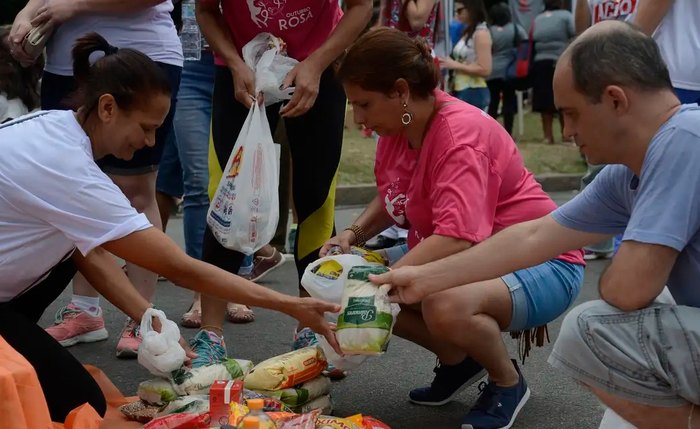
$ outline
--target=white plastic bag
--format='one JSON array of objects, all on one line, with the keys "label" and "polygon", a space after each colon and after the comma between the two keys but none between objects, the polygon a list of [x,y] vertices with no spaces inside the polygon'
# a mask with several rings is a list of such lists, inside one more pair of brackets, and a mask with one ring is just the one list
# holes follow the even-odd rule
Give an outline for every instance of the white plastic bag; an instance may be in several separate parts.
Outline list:
[{"label": "white plastic bag", "polygon": [[266,111],[254,102],[236,142],[208,211],[207,222],[214,236],[222,246],[248,254],[252,254],[270,242],[274,236],[279,218],[278,194],[279,172],[279,145],[274,145],[265,112]]},{"label": "white plastic bag", "polygon": [[283,41],[269,33],[260,33],[242,48],[242,55],[245,62],[254,72],[255,78],[256,94],[260,92],[264,94],[265,105],[269,105],[291,98],[294,88],[290,87],[283,90],[281,86],[288,73],[298,64],[297,60],[286,56],[284,45]]},{"label": "white plastic bag", "polygon": [[[180,333],[176,324],[172,321],[168,320],[162,311],[150,308],[144,313],[140,327],[140,332],[142,339],[138,352],[138,362],[148,370],[151,374],[162,377],[168,377],[171,371],[174,371],[182,366],[186,357],[185,351],[179,343],[180,337]],[[152,317],[156,317],[160,320],[161,326],[161,332],[154,331],[152,324]]]},{"label": "white plastic bag", "polygon": [[604,414],[600,424],[599,429],[637,429],[636,427],[625,420],[611,409],[609,407]]},{"label": "white plastic bag", "polygon": [[305,270],[301,280],[301,284],[304,288],[312,297],[335,304],[341,304],[344,287],[348,273],[352,267],[356,266],[367,265],[367,261],[360,256],[352,254],[342,254],[340,255],[326,256],[315,261],[308,265]]}]

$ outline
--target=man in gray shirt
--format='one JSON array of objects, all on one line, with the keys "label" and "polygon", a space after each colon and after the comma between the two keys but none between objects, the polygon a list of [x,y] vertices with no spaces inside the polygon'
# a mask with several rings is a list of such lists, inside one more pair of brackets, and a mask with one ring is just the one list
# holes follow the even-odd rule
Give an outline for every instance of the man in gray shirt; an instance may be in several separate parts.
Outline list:
[{"label": "man in gray shirt", "polygon": [[[426,297],[458,286],[494,278],[517,269],[533,266],[567,250],[593,243],[624,231],[622,245],[598,283],[601,300],[581,304],[566,316],[549,362],[589,388],[601,401],[639,429],[700,427],[700,203],[700,106],[682,105],[674,93],[669,74],[654,40],[625,22],[604,21],[589,28],[560,57],[553,80],[556,103],[566,117],[566,132],[592,162],[610,164],[587,189],[550,215],[506,229],[469,250],[420,267],[403,267],[372,279],[378,283],[393,284],[393,301],[408,304],[420,302]],[[667,286],[678,305],[663,304],[655,299]]]}]

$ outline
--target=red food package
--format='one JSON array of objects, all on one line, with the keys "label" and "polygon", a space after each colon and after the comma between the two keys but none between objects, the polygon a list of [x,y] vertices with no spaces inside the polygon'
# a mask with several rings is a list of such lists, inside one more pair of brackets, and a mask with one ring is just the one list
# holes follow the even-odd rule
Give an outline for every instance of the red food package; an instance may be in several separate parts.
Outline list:
[{"label": "red food package", "polygon": [[177,413],[157,418],[146,424],[143,429],[205,429],[209,428],[210,419],[208,414],[203,414]]},{"label": "red food package", "polygon": [[276,422],[278,429],[316,429],[316,422],[317,418],[320,414],[320,410],[315,410],[311,412],[306,414],[293,416]]},{"label": "red food package", "polygon": [[229,423],[229,417],[231,413],[231,403],[240,403],[243,389],[243,380],[234,381],[230,380],[217,380],[211,386],[209,395],[210,407],[209,413],[211,417],[212,426],[221,426]]},{"label": "red food package", "polygon": [[370,417],[363,416],[362,422],[364,429],[391,429],[389,426],[382,422],[374,418]]}]

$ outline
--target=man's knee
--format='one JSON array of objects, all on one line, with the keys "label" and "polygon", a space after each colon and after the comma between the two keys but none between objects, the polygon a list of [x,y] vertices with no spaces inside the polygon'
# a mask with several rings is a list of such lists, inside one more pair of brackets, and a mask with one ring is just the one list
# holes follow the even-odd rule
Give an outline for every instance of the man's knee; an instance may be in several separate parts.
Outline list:
[{"label": "man's knee", "polygon": [[567,353],[567,351],[574,352],[581,347],[588,347],[584,339],[585,335],[585,327],[582,321],[590,315],[599,313],[604,308],[610,306],[601,300],[596,300],[581,304],[573,308],[563,319],[560,331],[555,343],[555,350],[559,353]]}]

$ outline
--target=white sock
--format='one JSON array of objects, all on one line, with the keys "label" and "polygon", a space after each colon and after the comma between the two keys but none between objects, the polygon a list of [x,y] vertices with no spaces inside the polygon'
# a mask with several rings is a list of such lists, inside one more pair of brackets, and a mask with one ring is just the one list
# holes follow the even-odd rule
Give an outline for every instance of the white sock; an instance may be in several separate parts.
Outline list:
[{"label": "white sock", "polygon": [[71,302],[74,306],[91,316],[94,317],[101,315],[101,310],[99,302],[101,298],[97,297],[91,297],[87,296],[73,295]]}]

